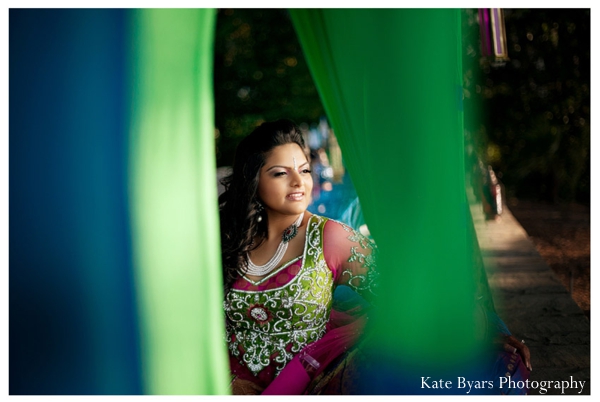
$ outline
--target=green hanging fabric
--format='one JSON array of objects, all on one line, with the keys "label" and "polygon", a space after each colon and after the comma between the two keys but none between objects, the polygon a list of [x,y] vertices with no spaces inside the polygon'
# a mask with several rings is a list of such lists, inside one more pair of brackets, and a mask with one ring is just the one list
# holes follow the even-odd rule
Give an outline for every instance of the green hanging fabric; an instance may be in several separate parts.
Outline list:
[{"label": "green hanging fabric", "polygon": [[358,193],[369,229],[379,247],[380,295],[373,342],[384,354],[398,356],[406,365],[427,367],[459,365],[473,356],[474,328],[473,312],[476,289],[474,281],[472,224],[466,201],[461,76],[461,45],[460,10],[447,9],[292,9],[291,15],[315,82],[343,153],[345,163]]},{"label": "green hanging fabric", "polygon": [[133,79],[131,146],[131,201],[134,260],[140,310],[143,375],[145,394],[227,394],[228,364],[224,334],[224,326],[220,247],[218,232],[218,211],[214,141],[214,111],[212,85],[212,74],[215,10],[150,9],[135,11],[133,19]]}]

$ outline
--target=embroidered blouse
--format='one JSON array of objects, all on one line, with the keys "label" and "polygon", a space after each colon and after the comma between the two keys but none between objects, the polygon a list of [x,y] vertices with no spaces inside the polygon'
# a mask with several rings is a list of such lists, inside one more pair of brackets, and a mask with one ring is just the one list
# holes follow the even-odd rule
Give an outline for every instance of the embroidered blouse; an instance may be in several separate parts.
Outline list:
[{"label": "embroidered blouse", "polygon": [[325,333],[331,310],[333,290],[338,285],[347,285],[367,299],[371,299],[375,289],[376,272],[374,268],[376,247],[373,241],[344,224],[321,216],[313,215],[308,219],[303,255],[293,259],[255,283],[242,274],[225,296],[224,307],[226,315],[226,335],[231,356],[256,376],[268,367],[273,373],[273,378],[278,375],[288,362],[307,345],[320,339]]}]

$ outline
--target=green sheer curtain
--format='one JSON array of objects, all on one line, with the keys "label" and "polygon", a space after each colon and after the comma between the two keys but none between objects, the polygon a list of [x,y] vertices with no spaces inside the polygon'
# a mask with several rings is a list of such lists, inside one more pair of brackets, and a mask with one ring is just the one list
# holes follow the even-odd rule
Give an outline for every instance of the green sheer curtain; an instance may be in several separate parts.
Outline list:
[{"label": "green sheer curtain", "polygon": [[218,235],[218,213],[214,143],[214,106],[212,82],[212,72],[215,10],[147,9],[133,11],[132,75],[131,180],[132,241],[140,317],[144,392],[152,394],[227,394],[227,356],[224,341],[224,324],[220,250]]},{"label": "green sheer curtain", "polygon": [[373,343],[383,353],[399,356],[407,365],[440,366],[456,364],[472,356],[474,331],[473,304],[475,293],[471,223],[466,202],[461,75],[461,46],[460,9],[292,9],[290,13],[319,92],[343,153],[345,163],[357,190],[368,226],[379,247],[380,294]]}]

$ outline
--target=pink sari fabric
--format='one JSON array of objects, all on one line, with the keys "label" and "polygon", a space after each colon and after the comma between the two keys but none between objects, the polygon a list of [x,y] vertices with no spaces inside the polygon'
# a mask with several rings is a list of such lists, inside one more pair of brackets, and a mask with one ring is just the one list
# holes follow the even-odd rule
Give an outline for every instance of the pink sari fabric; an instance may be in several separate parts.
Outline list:
[{"label": "pink sari fabric", "polygon": [[297,261],[296,261],[265,281],[257,285],[251,283],[241,276],[234,284],[233,288],[238,290],[251,291],[261,291],[279,288],[290,282],[300,271],[302,264],[302,257]]},{"label": "pink sari fabric", "polygon": [[[350,350],[357,342],[363,330],[366,319],[364,315],[360,315],[359,309],[349,312],[341,312],[332,310],[327,332],[321,339],[306,346],[282,371],[279,375],[266,389],[262,394],[267,395],[299,395],[305,393],[311,381],[317,378],[330,368],[331,363]],[[305,371],[300,359],[305,359],[306,355],[319,363],[319,367],[312,371],[310,375]]]},{"label": "pink sari fabric", "polygon": [[299,395],[303,394],[311,379],[301,363],[298,354],[290,361],[282,371],[261,394],[264,395]]},{"label": "pink sari fabric", "polygon": [[[230,369],[232,374],[243,380],[251,381],[261,388],[265,388],[262,394],[267,395],[302,395],[312,380],[327,370],[330,364],[352,348],[357,342],[363,330],[366,320],[366,316],[363,308],[358,306],[350,310],[344,311],[331,310],[330,320],[327,325],[327,331],[321,339],[306,346],[282,371],[276,378],[274,367],[269,366],[264,369],[256,376],[235,357],[230,355]],[[308,355],[319,363],[319,367],[308,375],[300,360]],[[257,286],[244,281],[248,290],[257,287],[266,288],[276,282],[276,278],[272,278],[265,283]],[[298,264],[297,270],[291,266],[285,269],[293,272],[299,270],[301,260],[292,265]]]}]

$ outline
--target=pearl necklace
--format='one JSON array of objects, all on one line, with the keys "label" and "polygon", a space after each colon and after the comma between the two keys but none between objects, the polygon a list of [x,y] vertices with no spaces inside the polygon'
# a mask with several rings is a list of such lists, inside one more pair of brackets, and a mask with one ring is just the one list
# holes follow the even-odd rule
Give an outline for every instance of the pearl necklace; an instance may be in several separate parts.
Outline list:
[{"label": "pearl necklace", "polygon": [[283,231],[281,243],[279,244],[275,253],[271,259],[265,264],[260,266],[253,263],[248,254],[248,266],[245,273],[255,276],[262,276],[269,273],[278,266],[286,252],[288,247],[288,243],[297,235],[299,227],[302,221],[304,215],[304,211],[293,224]]}]

